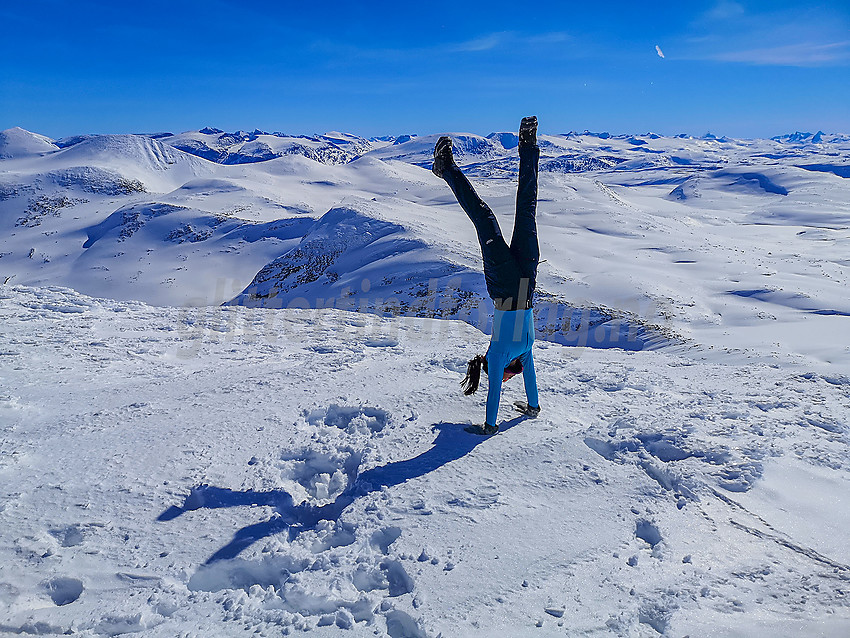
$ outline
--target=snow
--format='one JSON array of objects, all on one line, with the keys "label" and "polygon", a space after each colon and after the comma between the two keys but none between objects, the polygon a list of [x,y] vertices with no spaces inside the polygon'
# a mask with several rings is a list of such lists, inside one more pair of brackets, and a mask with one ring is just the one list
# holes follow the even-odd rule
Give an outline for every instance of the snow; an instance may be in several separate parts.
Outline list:
[{"label": "snow", "polygon": [[[447,187],[427,170],[436,134],[368,141],[339,131],[305,138],[206,129],[179,135],[82,136],[7,157],[0,168],[0,633],[96,636],[255,635],[378,636],[846,636],[850,630],[848,527],[850,376],[846,245],[850,226],[849,137],[818,132],[758,140],[577,133],[542,135],[539,219],[541,251],[535,356],[543,410],[535,420],[509,412],[522,384],[506,383],[498,436],[477,438],[462,429],[483,417],[483,397],[463,397],[458,385],[470,357],[487,349],[489,316],[475,235]],[[513,133],[457,134],[458,158],[509,234],[517,168]],[[244,163],[212,161],[174,147],[192,139],[231,154],[266,143],[275,157]],[[283,153],[291,142],[305,149],[336,148],[348,154]]]},{"label": "snow", "polygon": [[59,148],[47,137],[27,131],[19,127],[14,127],[0,132],[0,159],[9,159],[34,155],[39,155],[55,151]]},{"label": "snow", "polygon": [[206,128],[199,131],[190,131],[175,135],[169,134],[158,137],[161,141],[176,148],[212,161],[227,164],[240,164],[258,162],[293,154],[303,155],[319,161],[335,164],[347,162],[371,147],[370,141],[352,135],[334,132],[318,136],[294,136],[281,133],[267,133],[262,131],[226,133],[220,129]]}]

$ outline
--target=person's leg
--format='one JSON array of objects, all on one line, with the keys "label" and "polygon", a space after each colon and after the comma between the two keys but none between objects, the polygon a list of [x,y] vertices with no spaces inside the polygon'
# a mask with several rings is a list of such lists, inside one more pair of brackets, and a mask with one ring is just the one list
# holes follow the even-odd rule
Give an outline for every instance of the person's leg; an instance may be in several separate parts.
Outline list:
[{"label": "person's leg", "polygon": [[450,137],[442,136],[435,145],[433,172],[447,182],[461,207],[473,223],[475,227],[483,253],[493,250],[500,250],[502,246],[507,247],[497,220],[491,209],[477,194],[469,181],[454,161],[452,153],[452,143]]},{"label": "person's leg", "polygon": [[536,222],[536,210],[538,191],[538,178],[539,148],[536,142],[536,118],[524,118],[521,125],[519,151],[520,158],[519,179],[517,194],[515,221],[510,247],[511,251],[523,268],[527,276],[531,276],[532,271],[535,275],[539,256],[539,251]]},{"label": "person's leg", "polygon": [[499,350],[495,350],[491,348],[487,351],[488,371],[488,393],[487,397],[485,423],[493,426],[497,425],[498,412],[501,394],[501,389],[503,373],[510,360],[507,354],[503,351]]},{"label": "person's leg", "polygon": [[516,296],[516,282],[520,276],[518,265],[503,237],[497,219],[489,206],[478,197],[468,180],[457,167],[450,167],[443,172],[443,177],[454,193],[459,203],[475,227],[481,249],[486,286],[490,297],[500,303],[505,300],[509,301]]},{"label": "person's leg", "polygon": [[476,230],[482,249],[493,250],[499,250],[502,245],[507,249],[498,221],[489,206],[477,195],[469,181],[457,166],[453,166],[443,171],[443,177],[455,195],[459,204],[472,222]]},{"label": "person's leg", "polygon": [[515,281],[519,275],[515,259],[505,241],[496,217],[488,205],[479,197],[466,177],[454,162],[451,153],[450,138],[440,138],[435,149],[435,173],[445,180],[453,192],[458,202],[475,227],[482,253],[484,271],[488,294],[495,300],[515,297],[516,293]]},{"label": "person's leg", "polygon": [[539,398],[532,352],[530,349],[520,357],[523,367],[523,377],[527,400],[527,405],[533,408],[539,408]]}]

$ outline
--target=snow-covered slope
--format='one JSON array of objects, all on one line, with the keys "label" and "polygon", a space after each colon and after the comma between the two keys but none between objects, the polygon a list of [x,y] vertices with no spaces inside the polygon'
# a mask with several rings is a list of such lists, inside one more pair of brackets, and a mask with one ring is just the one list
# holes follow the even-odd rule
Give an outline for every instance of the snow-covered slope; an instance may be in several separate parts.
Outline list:
[{"label": "snow-covered slope", "polygon": [[309,636],[467,637],[586,636],[846,636],[850,625],[848,425],[850,378],[810,372],[798,365],[708,363],[669,353],[582,349],[541,342],[536,354],[543,411],[537,419],[509,418],[508,407],[523,391],[515,382],[505,385],[502,432],[486,439],[462,431],[484,399],[463,397],[457,384],[467,359],[483,341],[480,332],[460,321],[389,319],[338,310],[276,310],[235,307],[171,308],[95,299],[61,288],[1,287],[0,318],[4,327],[0,376],[0,631],[14,635],[275,636],[310,631]]},{"label": "snow-covered slope", "polygon": [[[446,186],[427,171],[436,135],[406,136],[371,142],[338,132],[306,139],[205,129],[176,136],[81,136],[60,141],[61,151],[2,160],[0,177],[1,275],[14,283],[67,285],[88,293],[167,304],[255,303],[276,289],[274,305],[327,303],[332,297],[373,312],[462,318],[487,331],[479,252],[470,226]],[[767,141],[586,133],[542,134],[540,231],[543,255],[538,302],[538,334],[565,343],[641,348],[673,343],[716,352],[757,352],[763,357],[795,355],[826,363],[847,365],[847,264],[843,248],[850,223],[850,183],[842,176],[850,164],[850,142],[843,135],[789,136]],[[512,132],[488,135],[453,134],[458,158],[510,233],[517,161]],[[332,145],[355,160],[336,166],[298,153],[245,164],[223,165],[174,149],[191,138],[227,154],[269,137],[275,144]],[[341,250],[322,256],[322,228],[369,247],[331,267]],[[335,229],[335,209],[351,211],[345,232]],[[391,228],[386,239],[365,236],[371,227]],[[273,221],[292,220],[284,240]],[[91,241],[104,225],[117,230]],[[311,221],[330,215],[313,232]],[[320,260],[305,258],[318,245]],[[139,232],[126,233],[126,225],[139,225]],[[308,274],[292,280],[295,269]]]},{"label": "snow-covered slope", "polygon": [[[465,423],[482,421],[483,399],[458,392],[467,359],[488,347],[489,314],[475,233],[446,185],[428,170],[436,134],[367,140],[338,132],[306,137],[207,130],[178,134],[81,136],[55,141],[16,128],[5,132],[0,180],[0,634],[276,636],[428,636],[846,636],[850,631],[850,556],[847,549],[850,425],[850,305],[847,301],[850,229],[850,137],[822,133],[753,140],[589,133],[541,134],[539,229],[542,256],[536,301],[537,363],[543,411],[537,420],[510,418],[511,401],[523,398],[519,384],[506,384],[500,435],[485,440],[462,432]],[[514,133],[454,134],[459,161],[510,236],[518,165]]]},{"label": "snow-covered slope", "polygon": [[0,132],[0,159],[10,159],[35,155],[40,155],[56,151],[58,147],[53,141],[44,136],[27,131],[19,127],[14,127]]},{"label": "snow-covered slope", "polygon": [[0,175],[0,226],[2,237],[0,276],[29,283],[68,285],[85,292],[125,299],[143,299],[162,304],[195,304],[222,303],[244,288],[262,266],[284,252],[299,235],[279,231],[285,226],[300,229],[311,216],[323,213],[337,200],[327,185],[334,181],[333,168],[296,155],[263,163],[261,170],[215,164],[193,156],[145,136],[85,136],[49,155],[4,161]]},{"label": "snow-covered slope", "polygon": [[[372,202],[360,202],[353,207],[334,208],[320,218],[295,247],[264,267],[243,292],[229,304],[281,308],[340,308],[391,316],[399,315],[463,320],[487,333],[492,330],[492,308],[481,273],[474,267],[475,258],[461,261],[450,243],[433,239],[439,228],[425,223],[424,212],[419,224],[406,226],[386,220],[395,218],[393,207],[383,209]],[[637,315],[600,308],[575,307],[566,299],[541,288],[536,293],[536,331],[540,338],[565,344],[641,350],[666,345],[673,336],[657,326],[644,326]]]}]

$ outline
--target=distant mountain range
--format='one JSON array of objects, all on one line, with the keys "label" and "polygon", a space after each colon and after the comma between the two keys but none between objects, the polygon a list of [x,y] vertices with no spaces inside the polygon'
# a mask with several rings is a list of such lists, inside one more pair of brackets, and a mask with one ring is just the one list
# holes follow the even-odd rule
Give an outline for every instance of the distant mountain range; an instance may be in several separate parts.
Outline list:
[{"label": "distant mountain range", "polygon": [[[138,134],[204,159],[221,164],[240,164],[266,161],[288,155],[301,155],[326,164],[344,164],[377,150],[405,145],[419,137],[414,134],[365,138],[346,133],[334,132],[318,135],[293,135],[259,130],[227,132],[213,127],[205,127],[197,131],[189,131],[176,134],[166,132]],[[110,136],[90,135],[77,135],[55,140],[17,127],[0,132],[0,159],[8,159],[25,154],[46,153],[74,146],[94,138]],[[455,146],[460,155],[495,156],[515,148],[518,142],[517,134],[510,132],[495,132],[484,137],[468,134],[455,137]],[[573,131],[552,137],[568,140],[590,138],[615,144],[623,142],[636,148],[664,138],[656,133],[615,135],[606,132]],[[770,139],[784,146],[845,143],[850,141],[850,135],[798,132],[776,136]],[[672,138],[682,140],[711,140],[730,143],[747,143],[753,140],[736,140],[707,134],[701,137],[680,134]],[[577,172],[610,167],[610,164],[574,164],[563,162],[549,164]],[[387,150],[382,155],[404,156],[408,149]]]}]

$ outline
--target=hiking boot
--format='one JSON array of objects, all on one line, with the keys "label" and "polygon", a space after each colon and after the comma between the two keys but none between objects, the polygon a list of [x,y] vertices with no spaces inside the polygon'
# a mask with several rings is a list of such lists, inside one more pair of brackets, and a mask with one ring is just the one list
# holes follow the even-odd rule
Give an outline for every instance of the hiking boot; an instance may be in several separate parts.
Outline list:
[{"label": "hiking boot", "polygon": [[450,137],[446,136],[442,136],[438,140],[434,150],[434,159],[432,171],[437,177],[442,178],[445,170],[455,165],[452,152],[452,141]]},{"label": "hiking boot", "polygon": [[519,144],[522,146],[537,146],[537,139],[536,134],[538,125],[536,116],[531,116],[529,117],[524,117],[521,122],[519,132]]},{"label": "hiking boot", "polygon": [[496,434],[499,430],[498,425],[490,425],[485,422],[483,425],[471,425],[463,429],[467,432],[473,434],[490,436]]},{"label": "hiking boot", "polygon": [[529,405],[525,402],[521,401],[515,401],[514,406],[517,411],[527,416],[534,418],[538,416],[540,412],[540,406],[535,407]]}]

